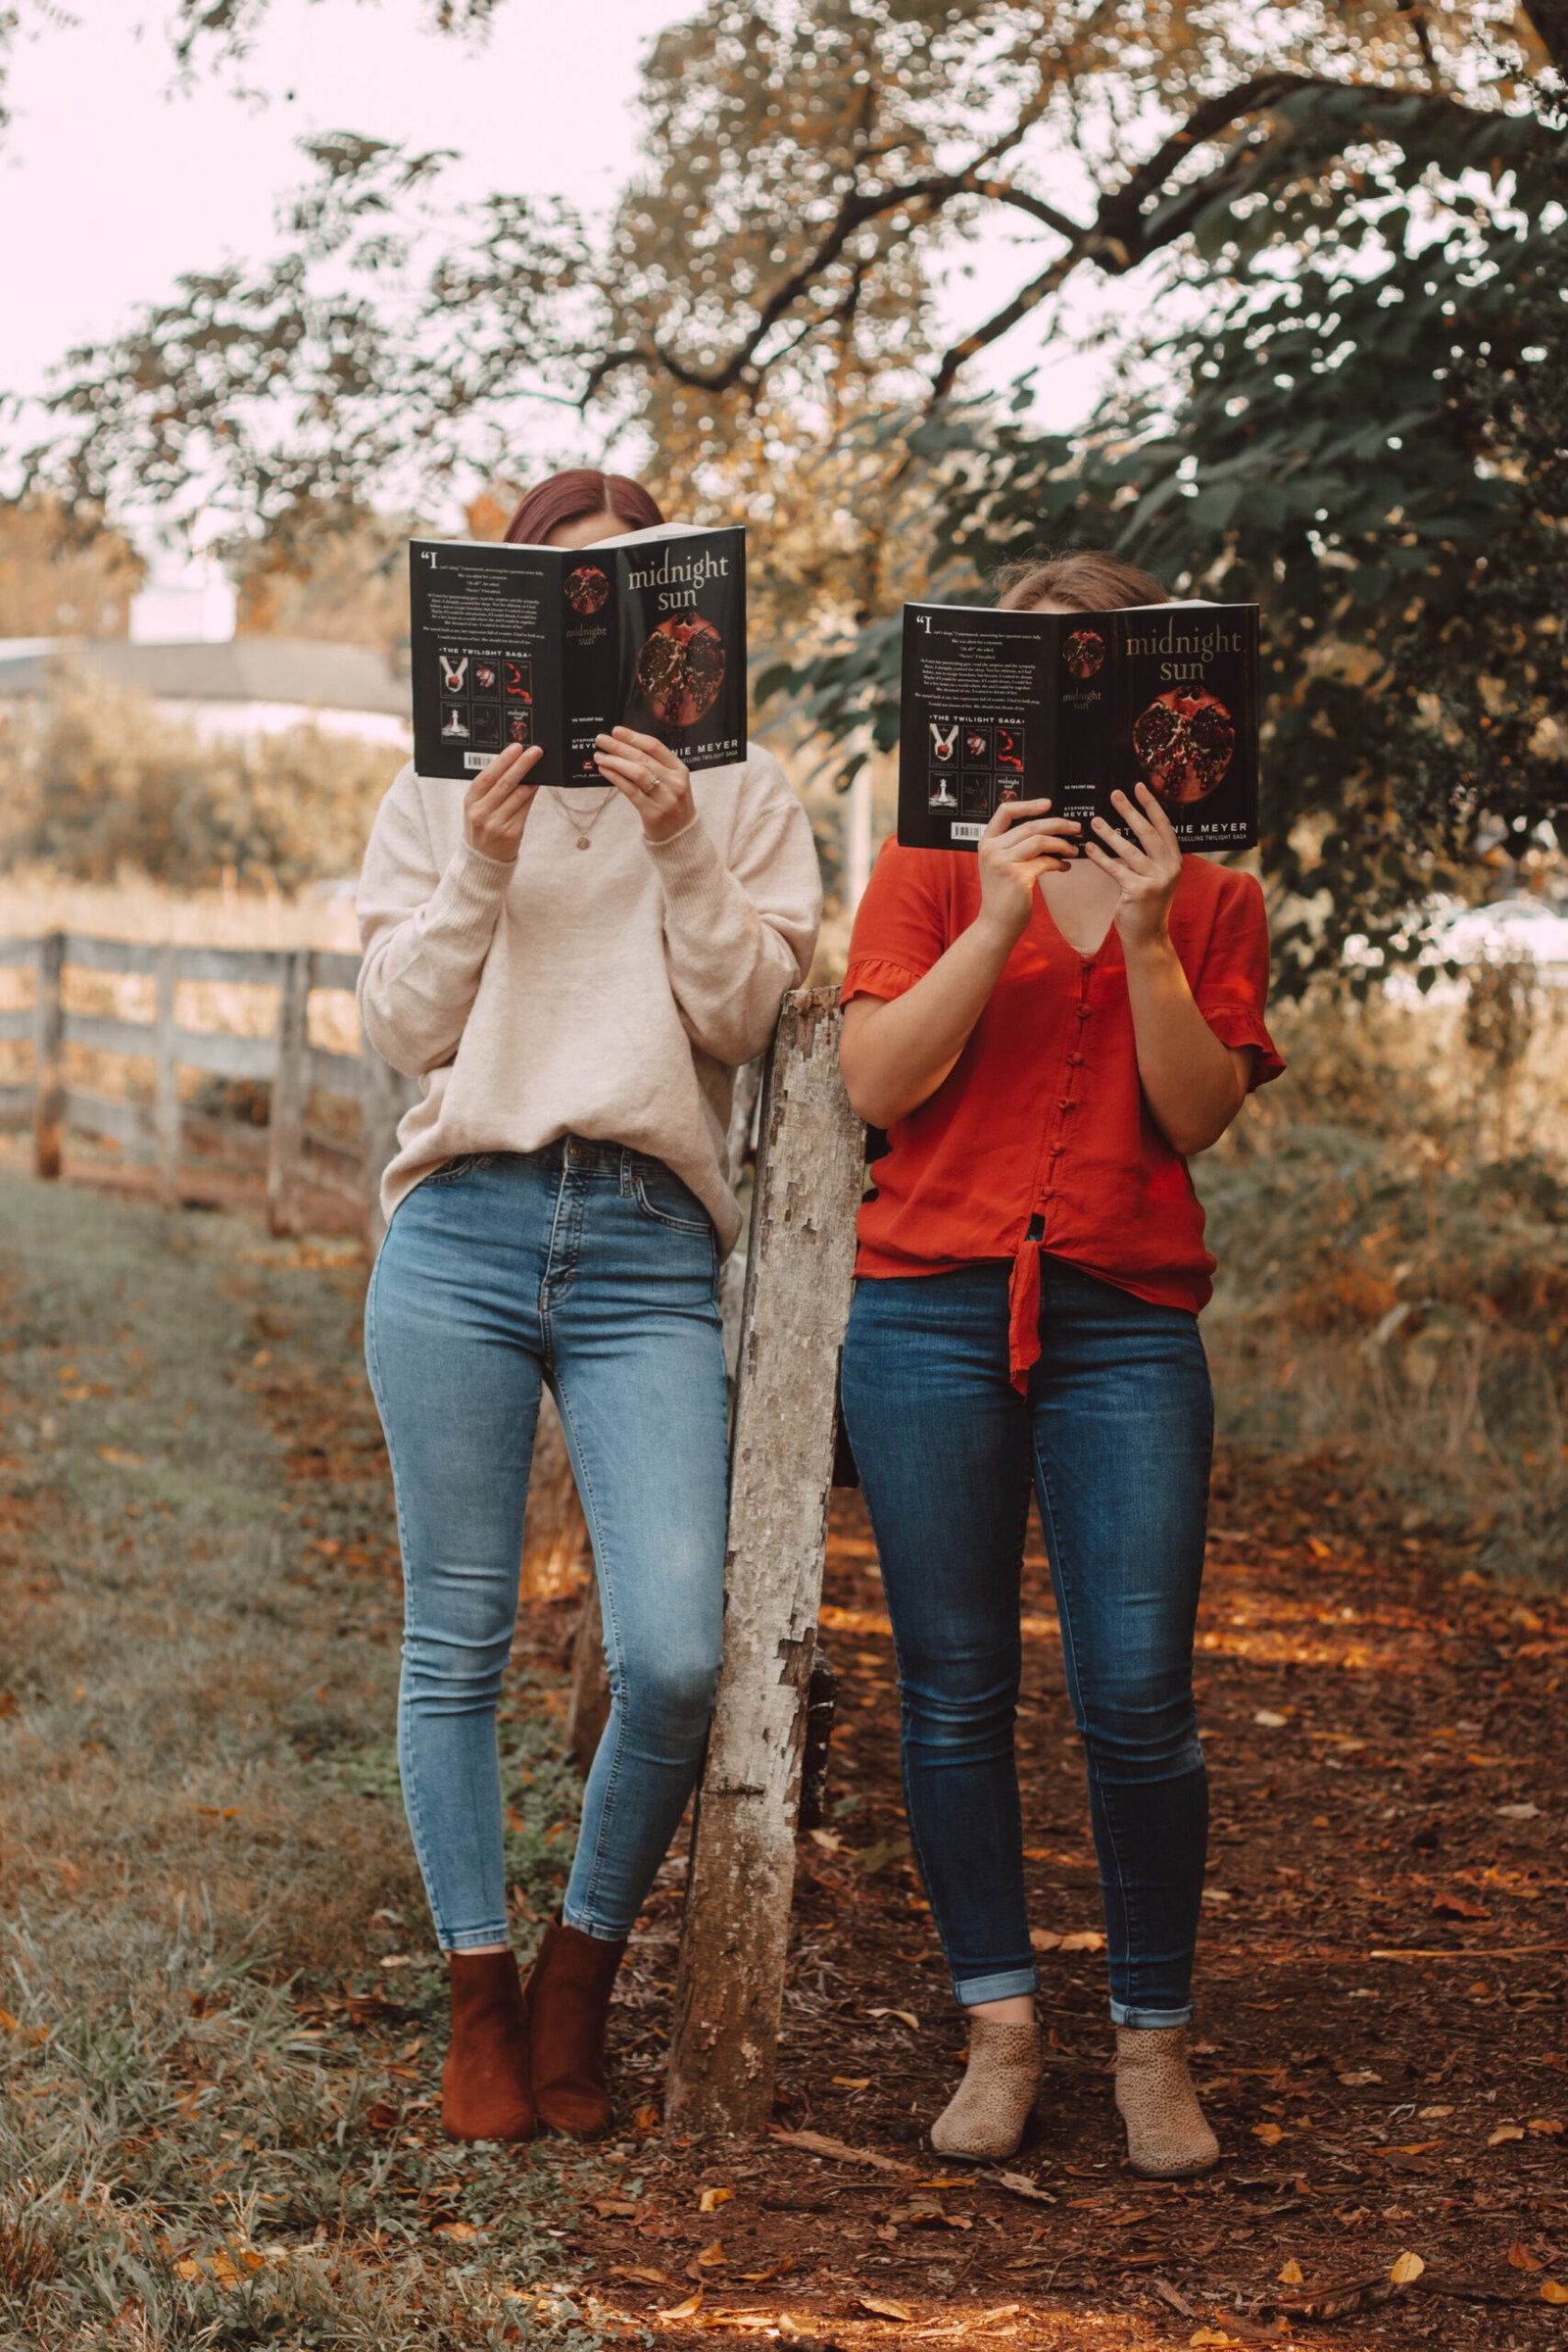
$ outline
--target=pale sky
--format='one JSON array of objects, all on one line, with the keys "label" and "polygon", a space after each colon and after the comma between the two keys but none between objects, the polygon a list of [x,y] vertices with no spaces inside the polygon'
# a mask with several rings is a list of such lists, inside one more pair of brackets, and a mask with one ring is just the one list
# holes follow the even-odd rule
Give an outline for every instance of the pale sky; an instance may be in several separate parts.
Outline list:
[{"label": "pale sky", "polygon": [[[74,340],[105,338],[126,324],[139,305],[167,298],[178,274],[270,250],[278,201],[307,173],[294,142],[311,133],[340,128],[458,150],[457,192],[478,195],[509,183],[536,194],[565,193],[584,211],[608,207],[634,164],[638,64],[650,38],[690,12],[691,0],[510,0],[486,41],[469,43],[416,29],[428,11],[412,0],[273,0],[263,38],[242,67],[204,71],[189,90],[177,88],[156,0],[71,0],[76,19],[22,42],[12,76],[13,130],[0,162],[0,388],[30,395]],[[1002,226],[964,248],[944,301],[955,326],[982,317],[1020,277],[1011,232]],[[1089,408],[1101,366],[1066,352],[1044,377],[1052,424],[1072,423]],[[1038,354],[1028,327],[994,354],[990,377],[1003,383]],[[240,81],[266,93],[265,104],[235,94]]]}]

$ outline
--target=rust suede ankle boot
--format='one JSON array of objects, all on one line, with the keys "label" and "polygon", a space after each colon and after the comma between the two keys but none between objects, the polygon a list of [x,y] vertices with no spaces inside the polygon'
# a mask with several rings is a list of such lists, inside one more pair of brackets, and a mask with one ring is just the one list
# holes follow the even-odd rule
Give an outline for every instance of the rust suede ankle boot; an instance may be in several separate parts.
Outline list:
[{"label": "rust suede ankle boot", "polygon": [[592,2139],[609,2131],[613,2113],[606,2077],[605,2042],[611,1994],[626,1942],[598,1939],[556,1920],[548,1928],[524,1987],[532,2098],[540,2125],[577,2138]]},{"label": "rust suede ankle boot", "polygon": [[522,1992],[515,1958],[510,1950],[449,1953],[451,2040],[443,2074],[442,2123],[448,2136],[460,2139],[528,2140],[535,2134],[535,2116],[528,2084],[528,2053]]}]

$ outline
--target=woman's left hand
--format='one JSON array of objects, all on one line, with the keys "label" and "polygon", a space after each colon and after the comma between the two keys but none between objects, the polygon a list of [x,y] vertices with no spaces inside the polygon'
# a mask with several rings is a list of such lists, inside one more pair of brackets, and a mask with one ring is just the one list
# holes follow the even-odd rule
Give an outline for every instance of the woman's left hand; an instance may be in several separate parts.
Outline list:
[{"label": "woman's left hand", "polygon": [[671,750],[657,739],[622,726],[596,738],[596,763],[602,775],[636,807],[647,838],[655,842],[670,839],[694,819],[695,808],[689,770]]},{"label": "woman's left hand", "polygon": [[1163,806],[1145,783],[1137,784],[1137,804],[1119,789],[1111,795],[1112,802],[1136,837],[1130,841],[1102,817],[1092,819],[1096,839],[1084,844],[1083,857],[1116,879],[1122,894],[1112,918],[1125,948],[1156,946],[1165,938],[1168,913],[1181,874],[1183,854]]}]

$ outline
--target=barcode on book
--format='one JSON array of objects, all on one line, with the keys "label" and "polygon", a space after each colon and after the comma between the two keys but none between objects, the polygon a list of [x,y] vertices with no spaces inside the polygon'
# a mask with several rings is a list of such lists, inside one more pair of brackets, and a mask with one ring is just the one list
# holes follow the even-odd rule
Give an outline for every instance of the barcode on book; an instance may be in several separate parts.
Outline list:
[{"label": "barcode on book", "polygon": [[489,764],[491,755],[470,751],[463,756],[463,763],[466,771],[472,772],[481,770]]},{"label": "barcode on book", "polygon": [[953,821],[950,826],[950,838],[955,841],[977,842],[983,837],[985,827],[979,822]]}]

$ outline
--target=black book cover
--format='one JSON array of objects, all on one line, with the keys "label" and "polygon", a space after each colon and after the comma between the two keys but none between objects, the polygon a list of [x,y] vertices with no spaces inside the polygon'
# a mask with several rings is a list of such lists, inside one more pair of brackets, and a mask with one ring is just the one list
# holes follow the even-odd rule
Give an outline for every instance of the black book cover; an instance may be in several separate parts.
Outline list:
[{"label": "black book cover", "polygon": [[498,543],[415,540],[409,545],[415,767],[420,775],[466,780],[511,743],[541,744],[546,754],[530,779],[551,786],[602,785],[593,758],[596,735],[621,723],[663,740],[694,772],[742,760],[747,741],[745,530],[728,527],[711,530],[651,530],[574,550]]},{"label": "black book cover", "polygon": [[1182,603],[1095,613],[1058,614],[920,604],[904,607],[898,838],[906,846],[973,852],[990,817],[1007,801],[1050,798],[1054,814],[1118,821],[1108,796],[1144,780],[1157,794],[1185,850],[1239,850],[1257,840],[1258,748],[1258,608]]}]

